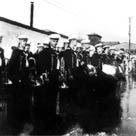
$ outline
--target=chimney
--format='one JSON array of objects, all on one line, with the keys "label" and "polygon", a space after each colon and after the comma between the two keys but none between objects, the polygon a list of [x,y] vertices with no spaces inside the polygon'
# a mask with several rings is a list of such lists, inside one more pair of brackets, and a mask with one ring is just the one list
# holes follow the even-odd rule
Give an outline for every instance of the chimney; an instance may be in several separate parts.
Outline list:
[{"label": "chimney", "polygon": [[33,27],[33,23],[34,11],[34,2],[31,2],[30,15],[30,27]]}]

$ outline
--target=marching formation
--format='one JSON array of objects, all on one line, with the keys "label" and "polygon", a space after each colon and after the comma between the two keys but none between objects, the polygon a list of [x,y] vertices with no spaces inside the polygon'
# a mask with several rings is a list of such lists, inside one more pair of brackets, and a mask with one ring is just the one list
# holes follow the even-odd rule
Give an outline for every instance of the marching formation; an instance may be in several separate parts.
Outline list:
[{"label": "marching formation", "polygon": [[[53,34],[49,36],[50,40],[49,44],[39,43],[37,43],[37,49],[36,53],[32,53],[30,50],[30,46],[32,46],[26,41],[28,41],[28,37],[24,36],[23,35],[19,37],[19,42],[17,47],[12,47],[12,54],[10,59],[5,61],[4,55],[4,51],[1,47],[0,50],[0,59],[1,63],[0,68],[0,74],[6,69],[8,79],[14,84],[21,82],[21,83],[26,84],[30,84],[30,82],[34,84],[41,84],[46,80],[59,80],[56,82],[64,81],[65,85],[67,85],[68,80],[73,77],[73,73],[72,73],[75,68],[85,68],[89,70],[90,74],[97,74],[101,73],[104,69],[106,65],[105,64],[111,65],[116,67],[118,71],[118,73],[122,73],[122,74],[126,72],[128,60],[128,55],[123,49],[119,50],[117,50],[113,47],[107,46],[109,45],[104,45],[101,43],[97,44],[94,46],[89,44],[89,41],[84,40],[79,44],[77,39],[76,38],[72,38],[65,42],[63,47],[61,47],[57,46],[58,42],[61,36],[57,34]],[[55,76],[51,74],[55,72],[56,78],[57,79],[53,79],[51,78],[55,78]]]},{"label": "marching formation", "polygon": [[[63,115],[66,111],[66,114],[73,116],[80,109],[96,109],[95,107],[99,105],[98,102],[108,100],[112,100],[116,94],[115,92],[116,86],[117,81],[121,80],[125,80],[124,76],[127,68],[128,56],[123,49],[117,51],[115,48],[99,43],[94,46],[89,43],[88,41],[84,40],[79,44],[78,40],[75,38],[71,38],[61,47],[57,46],[60,39],[60,35],[56,34],[52,34],[48,37],[50,38],[49,44],[39,43],[37,45],[37,51],[33,54],[30,50],[31,45],[28,42],[28,37],[22,35],[19,37],[19,41],[18,46],[12,46],[12,54],[10,59],[5,61],[4,56],[4,50],[0,47],[0,84],[6,82],[10,83],[15,86],[16,91],[14,93],[13,99],[18,99],[17,103],[22,96],[22,91],[19,95],[18,91],[24,88],[28,88],[25,90],[31,90],[32,86],[34,91],[36,87],[41,87],[39,91],[32,93],[29,98],[27,105],[26,102],[27,96],[23,94],[23,99],[25,106],[20,108],[26,110],[29,102],[31,101],[32,106],[34,105],[36,113],[40,114],[41,118],[46,117],[45,122],[48,122],[48,127],[50,122],[55,125],[57,113]],[[65,100],[63,100],[63,94],[65,89],[69,90]],[[77,105],[76,108],[72,109],[72,105]],[[66,104],[69,104],[71,108],[70,107],[70,111]],[[99,101],[98,97],[101,97],[101,100]],[[59,104],[59,110],[56,108]],[[2,78],[6,76],[6,79]],[[76,109],[77,107],[77,111],[73,111]],[[27,108],[30,110],[30,107]]]}]

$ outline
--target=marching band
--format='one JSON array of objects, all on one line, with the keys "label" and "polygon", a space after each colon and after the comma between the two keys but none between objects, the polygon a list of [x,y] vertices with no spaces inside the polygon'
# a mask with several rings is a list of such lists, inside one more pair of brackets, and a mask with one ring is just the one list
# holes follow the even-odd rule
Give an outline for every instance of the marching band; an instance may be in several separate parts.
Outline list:
[{"label": "marching band", "polygon": [[[28,42],[28,37],[22,34],[19,38],[18,36],[19,41],[18,46],[12,47],[12,54],[7,64],[7,68],[8,78],[13,82],[11,83],[15,84],[19,82],[26,84],[30,84],[30,74],[35,80],[35,82],[39,81],[40,83],[40,77],[41,79],[44,74],[44,77],[49,78],[49,75],[54,71],[58,71],[59,74],[60,72],[61,77],[61,79],[63,75],[63,80],[65,79],[66,83],[71,77],[72,79],[72,73],[73,69],[90,64],[97,72],[97,73],[101,73],[102,72],[102,68],[104,64],[114,65],[115,66],[120,67],[120,70],[122,70],[122,73],[125,73],[124,68],[125,70],[125,65],[122,65],[126,59],[128,59],[127,53],[126,55],[125,52],[121,50],[117,50],[107,45],[103,45],[102,43],[97,44],[94,46],[89,44],[86,46],[84,45],[88,42],[83,40],[79,46],[78,44],[78,40],[75,38],[69,38],[69,42],[63,44],[65,45],[59,49],[57,49],[57,45],[60,38],[61,38],[59,34],[52,34],[49,36],[50,40],[50,41],[48,45],[43,44],[45,43],[38,43],[37,45],[37,49],[36,53],[32,53],[30,50],[30,46],[31,46]],[[0,48],[0,72],[1,74],[5,67],[5,65],[4,50]],[[33,66],[34,71],[32,72],[31,70]]]},{"label": "marching band", "polygon": [[[111,46],[105,45],[99,43],[94,46],[90,45],[88,41],[82,41],[79,45],[78,39],[71,37],[68,41],[64,43],[63,47],[57,48],[57,46],[61,37],[59,34],[52,34],[48,37],[50,38],[49,44],[37,43],[37,50],[34,54],[30,50],[31,45],[28,41],[28,37],[24,35],[18,37],[19,41],[18,46],[12,46],[12,54],[10,59],[5,63],[4,51],[0,46],[0,83],[1,85],[9,81],[14,86],[18,86],[15,93],[13,98],[18,99],[18,103],[20,100],[17,98],[15,98],[18,93],[18,87],[31,89],[29,88],[34,87],[44,87],[35,94],[42,93],[39,95],[35,96],[34,100],[35,106],[38,101],[40,101],[37,109],[41,108],[40,109],[42,115],[46,116],[46,122],[56,122],[56,114],[58,99],[58,95],[59,97],[60,109],[63,104],[61,98],[60,89],[71,88],[70,96],[78,106],[90,107],[95,95],[99,96],[101,93],[103,97],[106,93],[110,94],[108,88],[104,93],[104,90],[100,91],[100,90],[105,88],[105,85],[109,85],[110,89],[115,89],[115,82],[119,80],[124,80],[124,76],[126,72],[127,67],[126,62],[128,59],[128,57],[124,50],[117,50]],[[87,94],[89,90],[92,90],[91,94]],[[4,75],[8,79],[3,80]],[[33,96],[33,92],[30,96],[31,100]],[[47,107],[44,113],[43,107]],[[0,41],[2,43],[2,35]],[[7,76],[2,73],[5,72]],[[94,92],[94,88],[96,89]]]}]

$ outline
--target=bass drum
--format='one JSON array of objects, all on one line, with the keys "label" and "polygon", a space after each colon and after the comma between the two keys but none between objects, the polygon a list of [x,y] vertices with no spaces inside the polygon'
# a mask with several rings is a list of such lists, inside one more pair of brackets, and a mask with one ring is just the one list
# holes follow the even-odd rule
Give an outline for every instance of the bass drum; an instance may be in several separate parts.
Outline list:
[{"label": "bass drum", "polygon": [[103,64],[102,69],[102,70],[105,74],[115,76],[117,71],[117,67],[112,65],[107,64]]},{"label": "bass drum", "polygon": [[125,75],[121,67],[122,66],[115,67],[117,66],[106,64],[104,64],[102,68],[102,70],[105,74],[110,75],[116,78],[117,78],[118,81],[126,81]]}]

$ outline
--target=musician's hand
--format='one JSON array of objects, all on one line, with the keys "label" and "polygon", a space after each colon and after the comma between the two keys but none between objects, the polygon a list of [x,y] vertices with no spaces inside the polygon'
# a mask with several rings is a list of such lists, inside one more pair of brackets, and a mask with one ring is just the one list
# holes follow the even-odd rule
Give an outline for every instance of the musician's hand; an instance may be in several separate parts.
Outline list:
[{"label": "musician's hand", "polygon": [[48,77],[47,73],[42,73],[41,77],[44,79],[47,79]]},{"label": "musician's hand", "polygon": [[93,75],[96,74],[96,68],[92,65],[87,65],[89,71],[89,75]]},{"label": "musician's hand", "polygon": [[80,65],[83,66],[85,64],[84,61],[81,61]]}]

